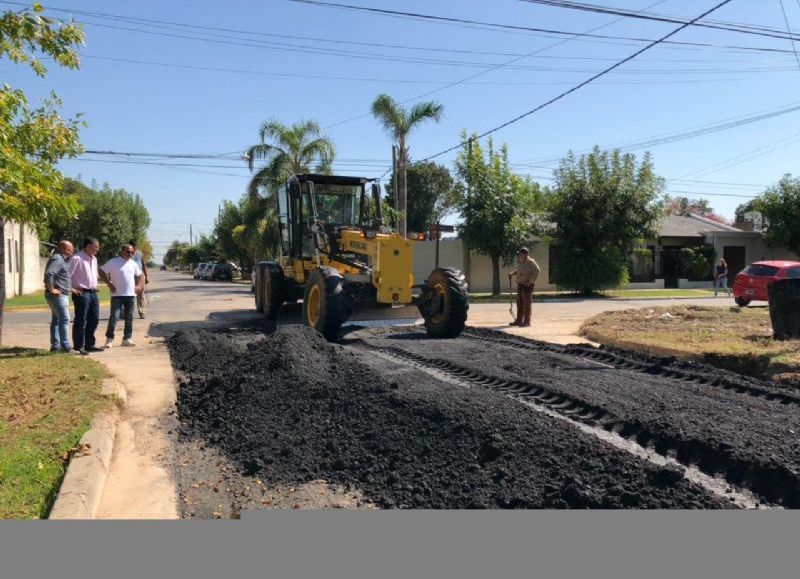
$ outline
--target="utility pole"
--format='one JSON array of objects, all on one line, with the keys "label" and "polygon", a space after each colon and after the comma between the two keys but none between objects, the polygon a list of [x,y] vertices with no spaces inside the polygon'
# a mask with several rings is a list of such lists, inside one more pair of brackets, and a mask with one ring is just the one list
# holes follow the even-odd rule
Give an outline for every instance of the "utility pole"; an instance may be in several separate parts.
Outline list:
[{"label": "utility pole", "polygon": [[[392,145],[392,165],[393,169],[392,176],[392,187],[394,199],[394,206],[395,210],[399,211],[399,194],[398,190],[397,165],[397,150],[396,145]],[[399,223],[395,223],[396,227],[398,228],[398,233],[400,230]]]},{"label": "utility pole", "polygon": [[192,225],[190,222],[190,246],[192,246],[194,245],[193,240]]}]

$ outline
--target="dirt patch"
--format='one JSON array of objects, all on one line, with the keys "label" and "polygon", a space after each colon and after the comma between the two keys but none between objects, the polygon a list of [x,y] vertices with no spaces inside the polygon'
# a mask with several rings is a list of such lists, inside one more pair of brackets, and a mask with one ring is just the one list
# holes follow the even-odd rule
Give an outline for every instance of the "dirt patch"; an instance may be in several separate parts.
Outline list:
[{"label": "dirt patch", "polygon": [[[236,474],[261,481],[270,488],[295,488],[318,481],[363,494],[366,500],[384,508],[724,508],[729,504],[685,480],[675,471],[646,464],[566,425],[533,412],[512,401],[482,388],[465,389],[408,369],[376,369],[351,348],[328,343],[309,328],[286,327],[263,339],[254,335],[198,332],[177,334],[169,342],[174,365],[187,377],[180,382],[178,405],[183,441],[196,441],[215,449],[235,466]],[[429,341],[429,349],[444,342]]]},{"label": "dirt patch", "polygon": [[800,340],[781,341],[773,339],[768,309],[731,307],[727,309],[695,306],[672,306],[608,312],[595,316],[584,323],[580,330],[581,335],[599,343],[656,355],[677,356],[696,360],[739,373],[791,385],[796,384],[800,375]]}]

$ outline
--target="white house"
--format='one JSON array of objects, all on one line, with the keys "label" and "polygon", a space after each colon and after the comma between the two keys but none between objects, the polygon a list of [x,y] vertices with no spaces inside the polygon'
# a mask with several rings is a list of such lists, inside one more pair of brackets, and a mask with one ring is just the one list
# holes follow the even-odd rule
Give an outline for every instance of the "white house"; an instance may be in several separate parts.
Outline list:
[{"label": "white house", "polygon": [[36,231],[29,226],[12,222],[6,221],[4,226],[5,254],[5,297],[8,298],[38,291],[43,288],[43,272],[39,249],[39,240]]}]

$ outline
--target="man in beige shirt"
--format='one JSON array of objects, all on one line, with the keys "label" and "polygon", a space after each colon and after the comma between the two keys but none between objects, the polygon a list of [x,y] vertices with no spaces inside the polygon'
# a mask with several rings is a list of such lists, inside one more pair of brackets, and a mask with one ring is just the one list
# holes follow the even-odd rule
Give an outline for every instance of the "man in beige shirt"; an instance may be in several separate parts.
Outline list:
[{"label": "man in beige shirt", "polygon": [[529,252],[526,247],[522,247],[518,252],[518,258],[519,264],[516,270],[508,274],[510,279],[516,275],[518,284],[517,287],[517,313],[516,320],[509,325],[529,328],[531,316],[531,305],[532,295],[536,280],[540,272],[540,268],[534,259],[529,256]]}]

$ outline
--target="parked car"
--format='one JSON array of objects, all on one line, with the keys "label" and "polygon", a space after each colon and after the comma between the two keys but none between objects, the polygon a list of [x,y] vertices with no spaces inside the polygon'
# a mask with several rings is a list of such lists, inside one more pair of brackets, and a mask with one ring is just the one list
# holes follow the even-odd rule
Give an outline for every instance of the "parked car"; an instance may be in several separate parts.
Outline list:
[{"label": "parked car", "polygon": [[165,265],[161,265],[160,267],[160,271],[167,271],[167,266]]},{"label": "parked car", "polygon": [[200,279],[208,281],[211,278],[211,274],[217,262],[208,262],[206,266],[201,273],[201,277]]},{"label": "parked car", "polygon": [[209,274],[208,279],[212,281],[232,281],[233,277],[233,269],[227,264],[222,263],[218,263],[213,265],[213,267],[209,268],[210,273]]},{"label": "parked car", "polygon": [[202,279],[201,275],[203,271],[208,264],[204,262],[203,263],[199,263],[197,267],[194,272],[193,277],[195,279]]},{"label": "parked car", "polygon": [[759,261],[751,264],[736,276],[733,286],[733,295],[738,306],[745,307],[753,300],[762,301],[768,301],[767,287],[776,280],[791,278],[800,278],[800,262],[792,261]]}]

